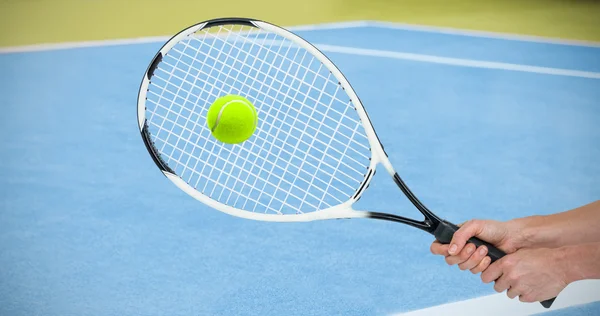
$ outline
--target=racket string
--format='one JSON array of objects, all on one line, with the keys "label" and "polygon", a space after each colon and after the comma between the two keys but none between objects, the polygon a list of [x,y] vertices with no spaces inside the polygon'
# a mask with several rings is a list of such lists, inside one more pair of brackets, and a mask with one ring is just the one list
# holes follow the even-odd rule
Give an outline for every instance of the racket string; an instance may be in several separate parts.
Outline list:
[{"label": "racket string", "polygon": [[[242,87],[240,88],[240,92],[243,92],[244,88],[248,86],[248,90],[247,92],[249,95],[250,91],[251,85],[247,82],[250,77],[251,76],[246,76],[246,77],[242,84]],[[250,64],[250,68],[254,68],[257,61],[260,60],[260,67],[264,66],[264,60],[256,58],[254,58],[251,65]],[[252,142],[252,143],[249,150],[252,153],[257,143],[256,142]],[[261,55],[260,54],[264,48],[264,46],[263,45],[259,45],[258,55]],[[250,52],[253,49],[256,43],[253,41],[250,48]],[[236,205],[239,199],[240,195],[239,194],[234,202],[234,205]],[[245,180],[249,179],[250,173],[246,173],[245,176]],[[264,165],[265,161],[263,159],[263,163],[261,164],[261,168],[265,166]],[[247,59],[249,56],[250,58],[250,54],[245,54]],[[261,86],[264,86],[264,82],[261,82]],[[238,70],[238,75],[243,72],[239,71]],[[234,188],[237,183],[237,180],[234,184]],[[229,201],[229,197],[226,201],[227,204]],[[254,185],[256,182],[256,178],[253,183]],[[245,175],[241,175],[240,177],[244,176]],[[265,214],[266,212],[268,210],[265,210]],[[239,50],[240,52],[243,50]],[[254,207],[253,212],[255,209]],[[244,64],[246,64],[245,61]],[[269,111],[269,109],[266,110]],[[259,68],[258,66],[257,69]],[[241,145],[240,148],[242,147]],[[246,204],[245,202],[244,205]],[[270,202],[269,205],[270,207]],[[286,204],[285,202],[284,205]]]},{"label": "racket string", "polygon": [[[364,154],[356,149],[351,147],[357,154],[362,156],[362,158],[369,158],[369,156]],[[308,115],[304,114],[305,117],[310,120],[317,123],[321,123],[321,121],[317,121],[312,117]],[[297,129],[298,128],[284,121],[282,123],[293,129]],[[335,131],[334,128],[322,123],[321,127],[327,127],[328,130]],[[368,149],[370,148],[359,142],[355,143],[364,149]],[[355,129],[343,124],[338,125],[351,130]],[[280,120],[278,117],[270,115],[266,115],[275,120]],[[342,112],[335,111],[338,115],[339,113],[342,118],[346,118]],[[328,116],[324,113],[317,111],[319,114],[325,118]],[[361,165],[363,164],[351,157],[348,158]],[[346,135],[341,134],[342,137],[352,140],[351,138]],[[361,125],[361,121],[354,121],[355,125]],[[219,95],[213,95],[209,93],[210,96],[217,98]],[[224,86],[228,86],[226,82],[221,82]],[[208,102],[208,100],[199,98],[200,100]],[[364,137],[366,141],[366,135],[359,135]],[[219,82],[217,78],[214,78],[216,82]],[[167,81],[167,84],[173,85],[173,84]],[[302,114],[301,110],[296,110]],[[173,76],[179,79],[181,79],[177,76]],[[158,70],[162,70],[159,66]],[[277,100],[274,97],[273,100]],[[314,131],[317,131],[316,127]],[[152,94],[156,93],[150,92]],[[343,145],[345,144],[339,142]],[[304,107],[303,105],[300,106]]]},{"label": "racket string", "polygon": [[[293,64],[299,65],[298,69],[303,68],[306,72],[314,74],[317,77],[319,77],[325,80],[330,79],[319,73],[321,72],[311,70],[310,67],[306,67],[299,63],[280,54],[278,50],[277,52],[267,49],[263,44],[260,49],[265,48],[265,50],[277,56],[279,56],[289,61]],[[263,72],[258,68],[254,68],[250,67],[251,70],[257,71],[257,73],[262,74],[266,77],[270,77],[271,80],[281,84],[283,86],[287,85],[282,81],[284,80],[279,80],[275,77],[268,75],[268,72]],[[206,53],[203,53],[206,58],[211,59],[215,62],[222,63],[224,67],[228,67],[232,69],[234,65],[228,65],[224,62]],[[307,94],[306,96],[312,101],[318,103],[319,101],[318,99],[314,98]],[[329,97],[335,98],[335,96],[327,93],[326,91],[323,91],[324,94]],[[230,43],[226,40],[221,41],[225,44],[229,44],[231,47],[235,47]],[[183,42],[181,43],[187,47],[192,47],[184,42]],[[222,40],[221,37],[216,36],[212,34],[217,39]],[[334,109],[330,109],[336,112],[341,115],[342,114]],[[341,99],[336,99],[340,102],[346,102]],[[268,35],[266,36],[263,42],[266,42],[266,39],[268,39]],[[247,56],[251,54],[248,52],[244,52]],[[279,41],[273,40],[270,42],[283,42]],[[238,62],[240,60],[234,59],[234,62]],[[172,49],[176,51],[182,53],[175,48],[174,49]],[[279,92],[275,88],[274,92]],[[269,35],[278,36],[275,34],[271,34]],[[261,62],[265,63],[264,58]],[[264,96],[272,97],[267,94]],[[295,47],[296,49],[300,49],[300,47]],[[307,86],[311,88],[312,84]],[[255,42],[253,41],[250,43],[255,44]],[[292,47],[291,45],[287,45],[288,47]],[[305,50],[305,54],[309,52]],[[314,56],[311,60],[315,60]],[[277,101],[277,99],[273,99],[273,101]],[[280,47],[287,46],[283,45]],[[300,81],[301,83],[305,81]],[[269,64],[272,66],[272,63]],[[238,51],[242,52],[241,50]],[[297,92],[301,93],[300,91]]]},{"label": "racket string", "polygon": [[[270,170],[266,170],[265,164],[267,160],[268,159],[264,159],[262,163],[259,167],[261,170],[265,170],[268,174],[272,174],[273,170],[273,168],[277,165],[277,161],[271,164],[271,168]],[[262,187],[260,187],[257,200],[260,200],[264,193],[267,182],[263,180],[263,184]],[[271,198],[268,204],[269,208],[270,207],[272,202],[276,200],[281,202],[282,201],[273,197],[275,196],[271,196]],[[255,178],[253,184],[252,182],[251,186],[256,187],[256,182],[259,178]],[[238,57],[233,57],[234,61],[238,61]],[[255,211],[257,204],[255,204],[253,209],[251,211]],[[246,206],[247,200],[242,207],[243,208],[247,207]],[[229,67],[229,68],[230,73],[233,68],[234,67]],[[231,58],[231,55],[230,57],[229,53],[227,57]],[[240,73],[238,70],[238,77]],[[236,50],[239,52],[242,50]],[[216,60],[219,61],[218,57]],[[261,62],[264,64],[264,61]],[[277,138],[277,135],[274,137]],[[289,52],[289,47],[288,50]],[[269,150],[271,149],[270,147]]]},{"label": "racket string", "polygon": [[[183,140],[186,142],[199,149],[203,150],[203,148],[189,140]],[[272,146],[286,153],[291,154],[290,152],[285,149],[281,147],[276,146]],[[156,140],[158,140],[162,142],[166,142],[168,141],[159,137],[156,137]],[[210,154],[215,156],[215,158],[219,158],[221,157],[217,154],[211,153],[210,151],[206,151]],[[310,165],[313,167],[317,168],[317,166],[312,163],[308,162],[306,163]],[[348,184],[344,184],[349,188],[354,188],[356,187]],[[267,141],[267,139],[258,136],[256,137],[264,141]],[[179,136],[169,131],[166,131],[175,137]],[[306,155],[310,157],[317,159],[317,158],[309,154]],[[159,126],[152,122],[149,123],[157,127]],[[183,150],[179,148],[178,148],[173,148],[181,151]],[[200,135],[194,132],[191,132],[196,135],[201,136]],[[251,153],[251,152],[245,149],[244,149],[246,152]],[[313,175],[311,174],[306,172],[308,176],[309,175]],[[332,174],[328,174],[326,175],[333,176]],[[158,117],[162,117],[163,116],[157,115]],[[326,163],[324,163],[328,166],[331,166]],[[355,182],[360,183],[360,180]],[[195,187],[198,186],[196,182]],[[180,125],[180,127],[184,127],[182,126]],[[173,123],[176,124],[178,123]]]},{"label": "racket string", "polygon": [[[304,93],[297,89],[300,94],[305,97],[311,101],[319,103],[319,100],[311,96],[307,93]],[[278,101],[276,97],[265,94],[265,97],[269,97],[274,102]],[[248,87],[255,92],[261,93],[260,89],[255,88],[251,86]],[[272,82],[277,82],[283,85],[285,84],[281,81],[274,78]],[[325,91],[324,95],[333,98],[337,98],[329,94]],[[342,113],[334,109],[331,110],[339,115],[343,115]],[[358,145],[368,149],[368,147],[363,145],[362,143],[358,143]],[[271,90],[277,93],[279,90],[272,88]],[[192,65],[181,62],[187,66],[193,67]],[[330,126],[324,126],[330,129],[335,132]],[[346,102],[338,98],[337,101],[342,102]],[[164,63],[170,66],[172,65],[165,61]],[[348,128],[352,128],[343,124],[341,125]],[[205,56],[211,60],[212,56]],[[312,88],[311,84],[306,87]],[[263,72],[258,72],[265,75],[267,75]],[[201,70],[193,68],[193,69],[199,71]],[[216,62],[221,62],[219,61],[215,59]],[[218,78],[213,78],[218,81]],[[176,48],[175,51],[179,52]],[[183,80],[185,79],[179,78],[177,78]],[[356,121],[359,123],[361,121]],[[206,75],[210,76],[209,74]],[[344,136],[346,135],[341,135]]]},{"label": "racket string", "polygon": [[[173,124],[177,125],[193,134],[197,135],[203,138],[207,138],[211,137],[208,132],[206,136],[198,134],[192,130],[186,128],[186,127],[175,122]],[[338,169],[337,169],[340,174],[350,179],[356,180],[354,182],[360,183],[360,181],[356,179],[344,172]],[[270,145],[286,153],[293,155],[293,153],[291,153],[285,149],[272,144]],[[310,147],[314,143],[308,143],[301,139],[298,143],[304,144]],[[266,142],[267,138],[262,138],[260,132],[256,136],[256,137]],[[320,159],[309,153],[305,153],[306,156],[311,158]],[[357,172],[361,172],[348,165],[347,167],[351,170]],[[335,169],[334,167],[326,162],[323,163],[328,167]],[[169,119],[156,113],[157,116],[166,120],[170,120]],[[355,186],[344,183],[347,187],[351,188],[355,188]],[[308,163],[313,167],[318,168],[313,164]],[[290,126],[289,127],[296,129],[296,127]],[[317,138],[312,138],[313,142]],[[200,149],[203,149],[199,146],[196,146]],[[208,100],[204,100],[202,101],[209,102]],[[178,135],[172,134],[176,137]],[[318,142],[322,143],[321,141]]]},{"label": "racket string", "polygon": [[[229,67],[231,71],[233,69],[232,65],[228,65],[224,62],[214,57],[207,53],[203,53],[205,57],[217,63],[221,63],[223,67]],[[286,84],[280,80],[273,76],[272,81],[273,81],[285,86]],[[270,76],[266,73],[261,71],[257,68],[250,67],[251,70],[256,70],[260,74],[267,76]],[[312,101],[317,103],[320,101],[307,94],[305,95]],[[191,58],[192,57],[180,51],[174,46],[173,50],[181,54],[183,54]],[[277,102],[278,100],[274,97],[267,94],[263,96],[272,98],[272,101]],[[180,43],[186,47],[191,47],[188,43],[183,42]],[[336,98],[332,95],[325,92],[324,93],[326,96]],[[257,89],[250,86],[250,88],[255,90],[255,92],[262,92]],[[337,114],[342,115],[341,113],[334,109],[331,110],[337,113]],[[193,67],[193,65],[181,62],[187,66]],[[214,66],[211,66],[211,71],[215,70]],[[280,90],[274,89],[272,90],[276,93]],[[322,75],[318,75],[323,78],[328,79]],[[339,99],[337,100],[341,102],[346,102],[340,99]],[[202,71],[199,69],[193,68],[197,71]],[[165,64],[169,65],[165,59]],[[245,52],[247,56],[250,53]],[[270,52],[273,50],[266,49]],[[309,89],[312,86],[308,85]],[[302,92],[298,91],[299,93],[303,94]],[[192,49],[196,49],[193,46]],[[360,142],[359,145],[363,145]],[[214,78],[217,80],[219,78]],[[349,128],[351,127],[345,126]],[[278,55],[280,54],[275,53]],[[240,60],[235,60],[238,61]],[[263,62],[264,64],[264,59]],[[209,75],[211,74],[206,74]],[[294,78],[297,79],[299,78]]]},{"label": "racket string", "polygon": [[[339,89],[340,85],[314,56],[288,40],[278,40],[279,35],[272,33],[248,32],[252,37],[243,37],[242,29],[220,27],[217,32],[207,37],[219,39],[211,42],[195,35],[192,41],[185,40],[177,44],[163,59],[153,77],[148,100],[156,107],[148,108],[150,125],[156,128],[151,135],[160,146],[162,154],[182,178],[195,187],[204,180],[202,192],[226,204],[251,211],[260,208],[272,213],[308,212],[341,203],[354,193],[364,177],[363,167],[368,166],[368,142],[358,115],[347,114],[351,102],[341,102],[349,97]],[[203,123],[210,102],[225,93],[238,93],[252,97],[258,106],[261,125],[250,141],[234,146],[221,144],[214,140]],[[275,51],[269,47],[278,43],[279,47]],[[339,182],[340,175],[347,179]]]},{"label": "racket string", "polygon": [[[214,185],[212,191],[206,195],[211,196],[213,195],[215,189],[220,186]],[[217,168],[212,168],[209,173],[208,178],[211,178],[213,173]],[[217,156],[220,157],[224,147],[220,146]],[[221,50],[217,50],[218,54],[217,59],[220,57],[223,52],[222,48]],[[210,85],[210,93],[215,89],[216,85]],[[205,192],[208,184],[206,181],[204,187],[202,188],[202,192]],[[219,26],[219,34],[223,30],[223,26]],[[196,49],[191,47],[192,50],[196,50],[199,54],[200,49]],[[227,32],[227,40],[231,34],[230,32]],[[212,50],[214,47],[214,43],[212,44],[209,50]],[[219,177],[223,174],[223,172],[218,172]],[[219,183],[219,178],[215,179],[217,184]],[[190,66],[188,72],[194,69]],[[181,54],[179,58],[185,56],[185,54]],[[222,88],[218,91],[223,92]],[[203,170],[206,166],[206,163],[203,167]],[[213,68],[211,71],[215,69],[213,64]],[[230,73],[232,69],[230,69],[229,72]],[[187,44],[185,47],[188,48]],[[191,61],[196,60],[195,58]],[[226,77],[230,74],[227,74]]]},{"label": "racket string", "polygon": [[[267,187],[268,178],[266,182],[265,180],[262,185],[258,194],[258,200],[265,194],[265,190]],[[271,166],[270,170],[267,171],[268,174],[272,174],[275,167],[277,163],[281,156],[277,155]],[[273,139],[279,139],[279,135],[281,135],[283,130],[282,128],[278,128],[275,132]],[[283,79],[282,77],[282,81],[285,82],[286,76],[290,73],[286,71],[282,71],[282,69],[276,69],[276,76],[281,70],[285,75]],[[267,91],[274,90],[273,86],[274,82],[273,80],[268,83],[268,87]],[[273,129],[275,126],[275,124],[270,124],[268,135],[273,135]],[[272,63],[267,64],[269,67],[266,73],[270,73],[273,68],[274,64]],[[272,110],[277,110],[279,113],[279,109],[275,107],[270,107],[266,110],[268,114]],[[281,120],[283,122],[289,113],[290,107],[288,107],[286,112]],[[272,194],[270,199],[268,203],[269,206],[273,203],[275,194]],[[270,142],[268,151],[271,151],[274,144],[274,142]],[[269,95],[265,93],[262,102],[265,102],[266,96]],[[277,90],[275,98],[282,92]],[[278,54],[284,46],[280,46],[277,53]],[[288,46],[286,53],[289,53],[291,46]],[[265,62],[264,60],[261,60],[261,66],[264,66]],[[265,159],[260,167],[263,167],[267,160]],[[252,211],[256,211],[256,205],[252,210]],[[265,82],[261,82],[261,85],[264,86]],[[284,173],[279,179],[283,179]],[[285,94],[284,99],[288,96]],[[283,201],[287,201],[285,197]],[[245,204],[241,207],[244,208]],[[287,205],[284,202],[283,205]],[[236,61],[234,59],[234,64]]]},{"label": "racket string", "polygon": [[[200,149],[202,148],[197,145],[187,140],[183,140],[186,142]],[[167,140],[162,139],[158,136],[157,139],[163,142],[167,142]],[[219,155],[212,153],[209,152],[210,154],[215,156],[215,158],[219,158]],[[181,163],[181,162],[173,158],[173,155],[171,154],[170,158],[175,160],[176,162]],[[179,148],[173,147],[173,150],[178,150],[183,151],[183,150]],[[173,135],[174,136],[178,136],[169,131],[166,132]],[[349,188],[353,188],[353,186],[349,185],[345,185]],[[283,151],[287,151],[285,149],[277,147]],[[262,171],[266,171],[265,169],[259,168]],[[299,169],[300,171],[304,171],[306,173],[303,169]],[[311,165],[316,168],[318,166]],[[184,128],[183,126],[179,125],[180,127]],[[151,124],[155,124],[152,121]],[[195,132],[191,131],[189,132],[193,133]],[[307,173],[307,175],[311,176],[311,175]],[[159,115],[158,115],[156,116],[163,117]],[[177,125],[179,124],[175,123],[173,123]],[[334,187],[334,189],[336,189],[337,190],[338,189]],[[197,183],[194,185],[197,186]],[[293,185],[293,184],[294,183],[290,184]],[[197,162],[199,161],[198,159]]]},{"label": "racket string", "polygon": [[[182,103],[182,104],[186,104],[188,101],[191,94],[189,90],[185,96],[185,98]],[[198,73],[194,76],[194,80],[192,84],[195,85],[199,78],[200,73]],[[186,107],[180,106],[179,105],[180,110],[179,108],[178,116],[181,116],[182,112],[185,108]],[[183,86],[184,85],[180,85],[178,88],[177,94],[179,94],[180,93]],[[178,143],[181,139],[181,138],[182,137],[178,138],[176,144],[172,147],[177,148]],[[197,58],[200,50],[196,50],[194,57],[195,58]],[[194,108],[191,110],[193,111],[197,105],[198,104],[194,104]],[[174,125],[171,130],[172,133],[172,131],[174,127]],[[174,99],[173,103],[174,101],[175,103],[175,97]],[[185,152],[185,148],[184,146],[184,150]],[[203,44],[202,42],[201,45]],[[183,171],[182,174],[183,176]]]},{"label": "racket string", "polygon": [[[300,172],[302,169],[302,165],[298,167],[298,172],[294,174],[296,175],[292,181],[292,186],[295,186]],[[295,145],[292,150],[291,156],[294,157],[301,143],[299,140]],[[297,122],[300,111],[296,111],[296,115],[292,124],[293,126]],[[289,163],[285,165],[284,174],[287,172],[291,164]],[[295,99],[298,97],[299,89],[295,91],[293,99]],[[305,128],[300,136],[300,140],[305,135],[307,128]],[[291,196],[289,190],[284,198],[287,202],[289,196]],[[301,63],[304,61],[308,52],[306,50],[302,58]],[[308,73],[309,72],[305,72],[301,80],[305,80]],[[299,207],[297,213],[302,213],[301,208],[302,210],[302,202]],[[301,68],[297,67],[294,76],[297,76],[300,69]],[[305,199],[308,194],[307,190],[305,194],[301,200]],[[283,142],[285,143],[290,135],[289,133],[286,138]],[[280,187],[282,180],[281,178],[277,186]],[[328,194],[323,189],[323,195]],[[311,59],[310,61],[311,65],[314,60],[315,59]],[[303,104],[306,100],[306,96],[302,102]],[[310,187],[312,183],[309,183],[308,186]],[[288,111],[292,107],[288,107]],[[304,159],[302,163],[306,162]]]},{"label": "racket string", "polygon": [[[233,49],[232,47],[229,52],[225,54],[226,58],[232,58],[231,54],[231,53]],[[231,67],[228,72],[225,76],[230,78],[233,67]],[[224,160],[229,161],[230,161],[231,153],[232,155],[233,151],[234,150],[230,151],[226,159]],[[223,92],[225,87],[221,86],[219,90],[219,94],[220,96]],[[241,50],[237,50],[237,55],[233,58],[237,60],[237,57],[239,57]],[[237,79],[241,73],[238,71],[236,76],[234,80],[234,82],[238,81]],[[209,195],[210,196],[212,196],[217,186],[214,186],[213,189]],[[224,173],[219,173],[217,180],[218,183],[221,177]],[[229,39],[229,38],[232,33],[228,31],[226,40]],[[220,200],[222,193],[226,190],[221,190],[221,193],[217,199],[218,200]],[[233,169],[234,165],[235,164],[231,164],[231,169]],[[226,184],[226,181],[230,178],[229,175],[225,181]],[[197,55],[200,51],[198,48],[197,53]],[[256,199],[260,201],[260,197]],[[215,85],[211,86],[215,88]],[[220,31],[223,28],[221,27]],[[223,146],[221,149],[222,150]]]},{"label": "racket string", "polygon": [[[290,128],[302,132],[302,130],[299,130],[295,125],[287,123],[284,121],[281,123],[286,125]],[[349,148],[353,150],[358,154],[362,156],[362,158],[369,158],[368,156],[362,153],[351,147]],[[266,115],[274,120],[281,120],[273,115],[266,113]],[[322,113],[317,111],[323,118],[327,117],[326,113]],[[339,140],[335,140],[339,143],[345,147],[343,148],[347,148],[346,144],[341,143]],[[324,127],[323,121],[318,121],[317,123]],[[209,102],[209,100],[200,98],[198,99],[205,102]],[[352,160],[357,163],[359,162],[353,158],[350,157],[348,158]],[[349,166],[347,166],[351,169],[354,171],[361,172]],[[360,122],[355,122],[355,126],[361,125]],[[318,131],[309,125],[305,125],[305,126],[313,128],[315,132]],[[325,145],[325,143],[319,140],[321,145]],[[368,149],[367,147],[361,144],[362,148]],[[346,139],[352,140],[352,139],[344,135]],[[342,114],[341,117],[343,120],[345,114]],[[335,150],[340,154],[341,154],[341,151]],[[217,98],[217,95],[211,96]],[[301,113],[301,110],[296,110],[300,113]],[[222,82],[223,85],[226,85],[226,83]],[[154,94],[153,91],[149,93]],[[351,176],[345,175],[349,177]],[[169,84],[173,83],[166,83]]]},{"label": "racket string", "polygon": [[[239,146],[235,156],[235,160],[231,163],[231,168],[233,171],[234,166],[238,164],[239,156],[242,150],[242,146]],[[231,197],[235,190],[229,190],[229,194],[225,200],[225,204],[229,205],[229,201]],[[235,188],[239,182],[239,178],[244,175],[239,175],[241,176],[235,178],[233,183],[232,188]],[[243,82],[242,86],[250,86],[247,82],[250,76],[246,76]],[[247,61],[251,54],[245,54],[244,60],[242,62],[243,64],[247,64]],[[238,82],[239,75],[241,74],[241,71],[238,71],[236,77],[234,78],[234,82]],[[253,152],[256,143],[252,143],[251,147],[249,149],[250,152]],[[238,193],[236,200],[233,205],[235,205],[239,199],[240,195]],[[252,67],[256,63],[257,59],[252,59]],[[251,44],[250,51],[254,48],[255,43],[254,42]],[[241,32],[237,32],[237,38],[240,38]],[[265,214],[270,206],[270,205],[265,209]],[[243,50],[238,50],[238,56],[242,51]],[[243,88],[239,91],[243,92]],[[218,199],[221,200],[221,195]],[[247,180],[247,178],[243,181]],[[248,175],[248,173],[245,174]]]},{"label": "racket string", "polygon": [[[179,61],[177,61],[171,72],[168,73],[169,76],[167,81],[165,82],[170,82],[170,80],[174,75],[174,73],[177,68]],[[163,100],[163,95],[166,89],[162,89],[159,98],[159,102],[162,98]],[[171,110],[174,103],[175,98],[173,98],[173,100],[169,106],[169,108],[167,109]],[[161,124],[161,125],[159,128],[159,133],[163,128],[163,126],[165,121],[164,120]],[[160,150],[162,152],[164,148],[164,143]],[[150,116],[150,120],[152,120],[152,116]]]},{"label": "racket string", "polygon": [[[248,163],[253,167],[257,167],[259,172],[260,171],[264,171],[266,172],[267,170],[257,165],[253,162],[249,160],[245,159],[244,158],[244,163]],[[214,158],[218,159],[221,157],[217,154],[209,152],[208,150],[208,155],[209,155],[208,159],[210,159]],[[214,182],[214,184],[219,184],[219,182],[218,181],[213,179],[209,176],[208,175],[207,180]],[[294,186],[294,184],[286,180],[283,180],[285,183]],[[255,181],[252,185],[242,181],[245,184],[251,187],[256,183],[256,180]],[[198,172],[192,170],[192,171],[200,176],[202,176],[202,174]],[[180,164],[181,162],[171,157],[174,161]],[[164,141],[163,139],[157,138],[157,140]],[[309,193],[312,197],[317,198],[317,197]],[[196,188],[198,183],[196,182],[194,186]],[[181,151],[181,149],[177,148],[176,149]],[[206,193],[205,192],[201,190],[202,193]],[[313,175],[309,174],[307,175],[311,176]],[[339,200],[337,201],[341,202],[343,201]],[[199,178],[197,181],[201,180]],[[210,157],[210,156],[214,156],[215,157]],[[258,179],[258,178],[255,177],[255,179]],[[323,191],[321,192],[325,192],[327,191]],[[343,193],[345,192],[339,191]],[[150,123],[153,124],[155,123]],[[321,190],[323,189],[318,189]]]},{"label": "racket string", "polygon": [[[263,171],[267,172],[267,170],[263,168],[264,164],[260,166],[256,165],[255,163],[244,158],[244,163],[250,163],[252,167],[257,167],[259,171]],[[211,159],[220,159],[221,157],[217,154],[208,151],[206,152],[210,155],[206,158]],[[290,185],[293,187],[301,188],[301,187],[282,178],[281,178],[285,183]],[[302,169],[298,170],[303,172],[312,179],[314,179],[311,174]],[[191,144],[197,148],[202,149],[201,147],[193,143],[188,140],[183,140],[186,142]],[[182,163],[171,155],[169,158],[180,164]],[[220,184],[215,180],[213,180],[209,175],[208,179],[216,184]],[[197,174],[200,176],[202,175],[202,172],[197,172],[193,170],[190,171]],[[255,185],[258,178],[256,178],[252,185],[244,182],[246,184],[250,186]],[[327,193],[322,188],[316,187],[320,192]],[[318,200],[318,197],[310,193],[307,194],[314,198]],[[158,137],[156,139],[163,142],[167,142],[167,140],[162,139]],[[334,187],[332,188],[344,194],[346,193]],[[174,147],[173,150],[178,150],[182,152],[184,151],[179,148]],[[200,177],[193,186],[196,188]],[[157,126],[154,122],[150,122],[150,124]],[[353,188],[353,186],[347,185],[348,188]],[[326,183],[317,178],[320,181],[324,184]],[[196,164],[201,160],[197,159]],[[341,200],[337,199],[338,202],[342,202]],[[201,192],[205,193],[202,189]],[[178,135],[172,134],[176,136]],[[315,168],[318,166],[314,166]],[[333,177],[333,175],[330,176]]]},{"label": "racket string", "polygon": [[[267,33],[260,31],[253,34],[256,35],[260,35],[265,34],[265,37],[262,42],[263,46],[267,52],[272,53],[276,57],[280,57],[284,60],[288,60],[291,64],[295,64],[300,67],[304,67],[304,65],[300,64],[296,61],[287,57],[287,56],[279,54],[279,51],[276,52],[267,48],[267,44],[276,45],[280,47],[287,46],[292,46],[300,48],[297,44],[293,43],[287,39],[267,41],[269,35],[272,35],[275,39],[279,35],[272,33]],[[222,36],[217,36],[203,29],[204,34],[207,36],[211,36],[212,39],[219,40],[224,44],[229,44],[232,48],[236,46],[226,40],[222,40]],[[316,76],[326,80],[325,76],[316,71],[307,68],[306,71],[310,72]],[[254,43],[256,38],[246,37],[248,38],[242,38],[243,41],[247,43],[247,42]],[[220,26],[224,29],[228,30],[229,34],[233,30]],[[189,37],[198,40],[200,39],[197,37]],[[272,65],[275,63],[270,63],[268,64]]]},{"label": "racket string", "polygon": [[[334,182],[335,177],[331,177],[329,182],[328,185],[328,186],[332,186],[333,180]],[[352,136],[354,136],[358,130],[359,126],[360,125],[356,125],[356,126],[353,132]],[[336,170],[338,170],[340,166],[341,162],[341,160],[338,160],[338,163],[336,167]],[[350,146],[347,146],[344,151],[343,155],[345,155],[347,151]],[[322,200],[317,207],[320,208],[322,203]],[[348,110],[348,109],[349,108],[345,109]]]}]

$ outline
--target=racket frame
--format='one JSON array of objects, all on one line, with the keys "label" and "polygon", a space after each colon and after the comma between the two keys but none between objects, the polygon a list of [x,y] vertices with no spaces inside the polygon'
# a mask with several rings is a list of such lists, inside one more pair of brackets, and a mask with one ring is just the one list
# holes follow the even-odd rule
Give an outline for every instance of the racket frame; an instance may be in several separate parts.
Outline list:
[{"label": "racket frame", "polygon": [[[211,207],[228,214],[243,218],[263,221],[286,222],[302,222],[329,219],[370,217],[402,222],[423,229],[430,226],[424,221],[422,222],[394,215],[388,215],[354,210],[352,206],[362,195],[368,186],[375,173],[378,164],[382,164],[388,172],[399,183],[403,183],[391,164],[364,108],[359,98],[346,78],[333,62],[314,46],[299,36],[285,29],[263,21],[239,18],[224,18],[199,23],[182,30],[167,41],[155,56],[147,69],[140,86],[137,112],[139,129],[145,145],[156,164],[166,177],[182,190],[199,201]],[[371,159],[364,178],[358,187],[357,191],[345,202],[325,209],[303,214],[272,214],[256,213],[238,209],[214,200],[198,191],[184,181],[172,170],[168,166],[154,146],[147,126],[145,105],[147,93],[155,70],[162,60],[175,45],[188,36],[206,28],[228,24],[237,24],[255,27],[281,36],[305,49],[327,68],[338,81],[340,85],[348,95],[359,116],[365,130],[371,151]],[[419,202],[415,205],[421,205],[420,211],[425,210],[424,216],[434,220],[438,218]],[[404,184],[404,190],[410,191]],[[411,192],[410,196],[414,196]]]}]

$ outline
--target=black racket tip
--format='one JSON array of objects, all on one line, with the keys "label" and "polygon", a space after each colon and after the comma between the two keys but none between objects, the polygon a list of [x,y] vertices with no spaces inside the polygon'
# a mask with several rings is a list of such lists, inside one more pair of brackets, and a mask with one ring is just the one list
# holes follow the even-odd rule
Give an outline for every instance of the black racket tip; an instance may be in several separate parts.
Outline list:
[{"label": "black racket tip", "polygon": [[546,308],[550,308],[553,304],[556,298],[554,298],[540,302],[543,307]]}]

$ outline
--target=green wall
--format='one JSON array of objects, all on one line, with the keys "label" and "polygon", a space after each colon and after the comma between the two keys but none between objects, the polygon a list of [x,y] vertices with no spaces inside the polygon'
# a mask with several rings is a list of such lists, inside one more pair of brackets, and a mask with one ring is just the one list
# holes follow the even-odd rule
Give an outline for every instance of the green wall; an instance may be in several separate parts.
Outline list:
[{"label": "green wall", "polygon": [[584,40],[600,41],[600,1],[588,0],[387,0],[313,0],[293,1],[259,0],[237,1],[139,0],[0,0],[0,47],[41,43],[107,39],[160,35],[169,35],[191,24],[207,19],[226,16],[239,16],[259,18],[284,26],[325,22],[369,19],[524,34]]}]

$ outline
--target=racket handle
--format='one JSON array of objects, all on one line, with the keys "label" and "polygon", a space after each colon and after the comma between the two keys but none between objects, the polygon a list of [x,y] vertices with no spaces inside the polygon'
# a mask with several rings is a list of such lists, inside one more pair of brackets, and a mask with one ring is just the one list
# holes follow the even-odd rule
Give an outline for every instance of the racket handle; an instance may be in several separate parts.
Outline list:
[{"label": "racket handle", "polygon": [[[449,244],[452,239],[454,234],[459,228],[458,226],[448,222],[442,221],[434,232],[434,235],[439,242],[443,244]],[[484,245],[488,248],[488,255],[491,259],[491,263],[495,262],[507,254],[493,245],[476,237],[472,237],[467,241],[478,247]]]},{"label": "racket handle", "polygon": [[[435,237],[440,243],[445,244],[449,244],[451,241],[455,232],[460,228],[456,225],[446,221],[442,221],[433,233]],[[493,245],[476,237],[472,237],[467,241],[478,247],[482,245],[486,246],[488,250],[488,255],[491,259],[491,263],[493,263],[506,255],[506,253]],[[556,298],[554,298],[539,302],[542,306],[546,308],[550,308]]]}]

